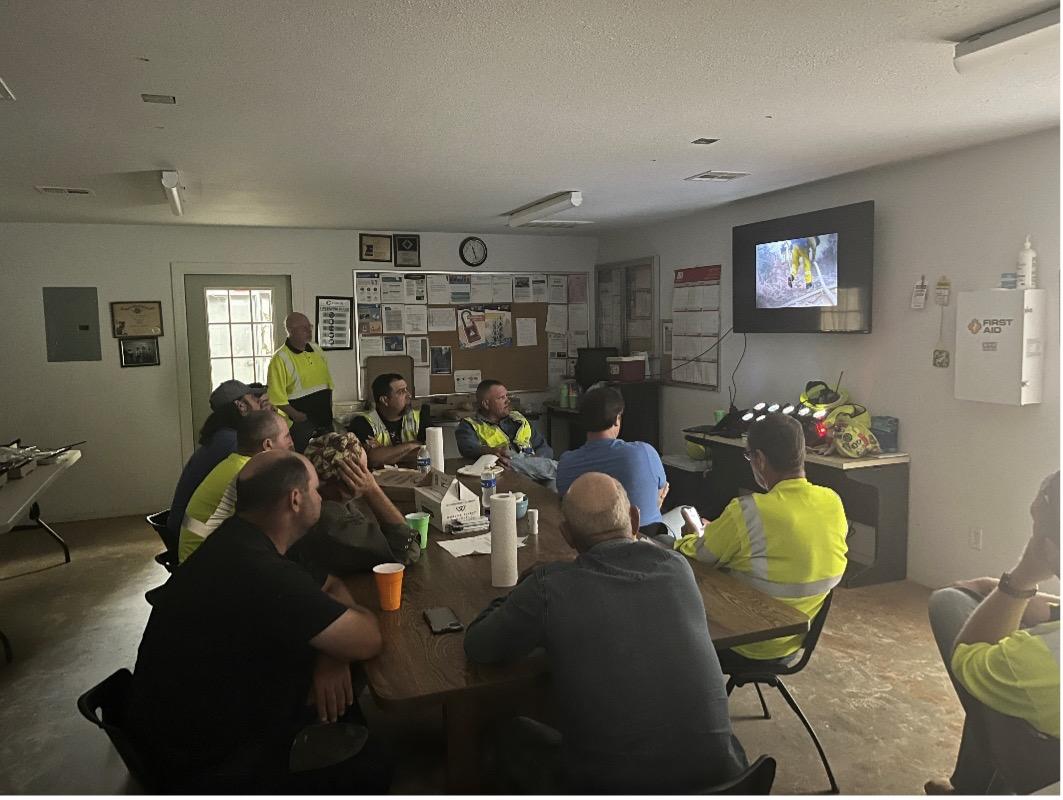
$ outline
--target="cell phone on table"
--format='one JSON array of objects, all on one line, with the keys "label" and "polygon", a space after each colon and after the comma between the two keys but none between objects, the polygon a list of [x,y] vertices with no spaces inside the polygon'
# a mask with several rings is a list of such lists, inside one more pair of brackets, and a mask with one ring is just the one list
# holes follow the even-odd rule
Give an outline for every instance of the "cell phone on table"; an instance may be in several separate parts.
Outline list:
[{"label": "cell phone on table", "polygon": [[446,607],[437,607],[428,609],[423,612],[425,618],[434,634],[439,634],[451,632],[460,632],[465,628],[450,608]]}]

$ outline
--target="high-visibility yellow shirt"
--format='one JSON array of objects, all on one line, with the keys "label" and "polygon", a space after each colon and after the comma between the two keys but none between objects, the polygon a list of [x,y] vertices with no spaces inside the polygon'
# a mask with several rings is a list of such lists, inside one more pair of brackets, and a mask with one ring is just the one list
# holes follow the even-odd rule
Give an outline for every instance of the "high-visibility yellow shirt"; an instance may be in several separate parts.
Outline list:
[{"label": "high-visibility yellow shirt", "polygon": [[297,353],[284,344],[273,355],[269,364],[267,376],[268,395],[271,402],[276,408],[326,389],[335,389],[324,352],[318,345],[310,343],[308,352]]},{"label": "high-visibility yellow shirt", "polygon": [[995,644],[983,643],[961,644],[956,647],[951,662],[953,674],[970,694],[985,705],[1003,714],[1024,719],[1038,730],[1058,739],[1060,735],[1060,664],[1059,660],[1060,624],[1058,620],[1013,632]]},{"label": "high-visibility yellow shirt", "polygon": [[[694,534],[682,537],[674,544],[676,549],[703,562],[725,570],[737,578],[803,612],[811,619],[817,614],[828,592],[842,580],[846,566],[846,537],[848,526],[841,500],[833,490],[812,484],[802,477],[780,481],[767,493],[742,496],[731,501],[720,517],[707,526],[702,537]],[[773,659],[787,656],[800,649],[804,635],[795,635],[732,648],[738,653],[751,659]]]},{"label": "high-visibility yellow shirt", "polygon": [[179,563],[183,563],[216,528],[235,513],[236,489],[236,477],[251,457],[237,453],[232,453],[212,470],[195,490],[187,506],[180,533],[178,551]]}]

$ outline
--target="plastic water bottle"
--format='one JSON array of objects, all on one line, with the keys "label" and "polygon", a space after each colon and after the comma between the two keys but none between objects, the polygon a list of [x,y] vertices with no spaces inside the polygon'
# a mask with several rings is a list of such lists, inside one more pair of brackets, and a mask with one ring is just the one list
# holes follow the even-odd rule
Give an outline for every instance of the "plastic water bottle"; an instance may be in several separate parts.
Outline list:
[{"label": "plastic water bottle", "polygon": [[490,499],[496,490],[496,477],[493,471],[487,470],[482,473],[481,478],[481,499],[485,515],[490,514]]},{"label": "plastic water bottle", "polygon": [[426,445],[422,445],[417,453],[417,469],[422,474],[428,474],[431,470],[431,459],[429,450]]}]

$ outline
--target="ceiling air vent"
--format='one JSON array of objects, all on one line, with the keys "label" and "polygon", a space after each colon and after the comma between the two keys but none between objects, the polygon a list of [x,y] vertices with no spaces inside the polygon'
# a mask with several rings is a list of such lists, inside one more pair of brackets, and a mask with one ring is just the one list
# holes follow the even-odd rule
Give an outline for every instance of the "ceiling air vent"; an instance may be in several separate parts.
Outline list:
[{"label": "ceiling air vent", "polygon": [[56,186],[35,186],[35,189],[42,194],[91,196],[95,194],[92,190],[85,188],[80,188]]},{"label": "ceiling air vent", "polygon": [[556,228],[572,228],[584,225],[593,224],[593,221],[585,220],[572,220],[558,219],[554,220],[546,219],[541,220],[534,220],[523,224],[521,227]]},{"label": "ceiling air vent", "polygon": [[709,145],[717,142],[720,140],[717,138],[703,138],[705,137],[696,139],[691,142],[692,144],[701,145]]},{"label": "ceiling air vent", "polygon": [[167,104],[174,105],[176,104],[176,100],[175,96],[155,94],[146,94],[142,93],[141,97],[144,103]]},{"label": "ceiling air vent", "polygon": [[749,173],[743,172],[733,172],[727,171],[711,170],[687,178],[684,180],[693,181],[711,181],[720,182],[729,181],[749,175]]}]

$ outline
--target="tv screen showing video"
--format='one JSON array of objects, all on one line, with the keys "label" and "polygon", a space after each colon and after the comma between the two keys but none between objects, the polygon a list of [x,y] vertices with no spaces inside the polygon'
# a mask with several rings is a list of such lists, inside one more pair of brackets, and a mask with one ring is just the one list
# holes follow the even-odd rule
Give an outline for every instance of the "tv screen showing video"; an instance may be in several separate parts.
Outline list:
[{"label": "tv screen showing video", "polygon": [[763,309],[834,307],[838,302],[838,233],[827,234],[787,239],[756,245],[755,263],[756,273],[756,308]]}]

